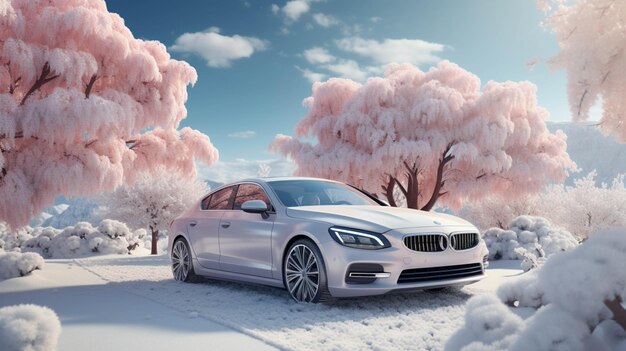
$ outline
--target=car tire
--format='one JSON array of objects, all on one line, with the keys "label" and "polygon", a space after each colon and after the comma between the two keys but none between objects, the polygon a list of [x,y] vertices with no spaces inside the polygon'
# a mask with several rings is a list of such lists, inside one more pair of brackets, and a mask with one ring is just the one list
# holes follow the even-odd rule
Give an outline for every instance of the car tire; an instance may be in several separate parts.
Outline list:
[{"label": "car tire", "polygon": [[327,277],[325,265],[322,254],[314,242],[308,239],[300,239],[291,244],[286,253],[283,264],[283,281],[286,288],[291,297],[298,302],[307,303],[329,302],[333,300],[328,288]]},{"label": "car tire", "polygon": [[199,277],[195,273],[193,266],[193,262],[189,245],[184,238],[177,238],[172,247],[172,252],[170,257],[172,272],[175,280],[188,283],[196,282],[200,280]]}]

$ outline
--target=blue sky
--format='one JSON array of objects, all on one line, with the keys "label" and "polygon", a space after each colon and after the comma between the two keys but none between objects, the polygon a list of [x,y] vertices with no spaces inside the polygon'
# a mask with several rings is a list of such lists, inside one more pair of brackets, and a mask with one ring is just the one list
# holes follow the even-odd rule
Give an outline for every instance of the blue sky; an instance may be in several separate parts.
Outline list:
[{"label": "blue sky", "polygon": [[[478,75],[483,81],[529,80],[538,86],[539,104],[550,111],[552,121],[569,120],[564,71],[554,72],[543,62],[559,50],[554,35],[540,26],[543,16],[532,0],[413,1],[337,0],[255,1],[251,0],[191,1],[141,1],[111,0],[106,2],[110,11],[120,14],[137,38],[158,40],[165,44],[174,58],[185,60],[197,69],[199,78],[197,84],[189,89],[188,116],[184,123],[209,135],[220,152],[220,164],[210,170],[201,170],[207,177],[222,181],[250,175],[263,161],[271,166],[273,176],[288,172],[291,166],[268,151],[267,147],[277,133],[292,135],[295,124],[307,113],[300,103],[311,94],[311,80],[339,76],[363,80],[369,75],[378,75],[390,60],[409,58],[423,70],[434,65],[438,59],[447,59]],[[538,59],[539,63],[530,68],[528,63]]]}]

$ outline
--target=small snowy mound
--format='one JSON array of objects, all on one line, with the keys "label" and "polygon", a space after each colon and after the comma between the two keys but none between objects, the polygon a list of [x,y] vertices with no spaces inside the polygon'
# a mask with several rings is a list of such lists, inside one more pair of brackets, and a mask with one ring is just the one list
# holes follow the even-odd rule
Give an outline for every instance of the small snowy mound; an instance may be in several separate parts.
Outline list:
[{"label": "small snowy mound", "polygon": [[0,249],[0,279],[6,279],[24,276],[35,270],[43,268],[44,264],[43,257],[36,253],[6,252]]},{"label": "small snowy mound", "polygon": [[[601,231],[573,250],[551,257],[542,267],[515,280],[504,284],[498,290],[498,298],[481,296],[470,299],[467,305],[465,326],[451,337],[446,348],[450,351],[461,350],[608,350],[626,350],[626,311],[620,301],[626,301],[626,271],[623,267],[626,254],[626,229]],[[505,305],[530,309],[534,314],[520,324],[521,319]]]},{"label": "small snowy mound", "polygon": [[492,228],[488,230],[482,235],[489,250],[489,258],[495,260],[501,259],[520,260],[529,260],[546,257],[558,252],[570,250],[578,246],[578,243],[572,234],[565,230],[554,226],[546,219],[541,217],[525,216],[519,216],[511,221],[508,231],[498,228]]},{"label": "small snowy mound", "polygon": [[45,306],[30,305],[19,305],[0,308],[0,350],[7,351],[45,351],[56,350],[58,341],[61,331],[61,324],[55,312]]},{"label": "small snowy mound", "polygon": [[445,351],[468,350],[484,350],[488,349],[505,350],[512,342],[519,331],[523,328],[524,322],[521,318],[509,311],[508,307],[501,303],[495,295],[480,295],[472,298],[467,302],[466,307],[465,326],[448,339],[445,347]]}]

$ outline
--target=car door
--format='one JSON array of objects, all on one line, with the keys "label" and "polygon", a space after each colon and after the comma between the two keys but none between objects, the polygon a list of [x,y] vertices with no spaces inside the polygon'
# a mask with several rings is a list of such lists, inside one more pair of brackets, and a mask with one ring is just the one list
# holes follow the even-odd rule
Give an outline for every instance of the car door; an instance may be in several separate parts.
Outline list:
[{"label": "car door", "polygon": [[244,274],[272,278],[272,261],[271,244],[273,224],[276,216],[271,209],[266,216],[256,213],[247,213],[241,210],[241,203],[250,200],[260,200],[265,201],[269,208],[272,209],[270,201],[264,191],[259,185],[252,183],[241,183],[237,188],[233,203],[233,210],[225,211],[221,219],[219,231],[220,259],[220,270]]},{"label": "car door", "polygon": [[191,244],[200,265],[205,268],[214,269],[219,269],[220,248],[219,247],[219,225],[222,217],[226,210],[232,208],[232,203],[235,187],[231,186],[217,191],[206,197],[201,203],[201,208],[197,211],[195,216],[188,223],[188,234],[190,238]]}]

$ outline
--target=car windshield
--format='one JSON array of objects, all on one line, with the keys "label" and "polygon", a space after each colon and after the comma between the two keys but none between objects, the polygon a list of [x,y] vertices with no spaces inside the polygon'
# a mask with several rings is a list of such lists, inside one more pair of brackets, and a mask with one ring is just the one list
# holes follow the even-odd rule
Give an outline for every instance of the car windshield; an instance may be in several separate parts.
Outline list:
[{"label": "car windshield", "polygon": [[328,181],[316,180],[277,180],[268,182],[268,183],[283,204],[288,207],[326,205],[380,205],[364,194],[355,189],[343,184]]}]

